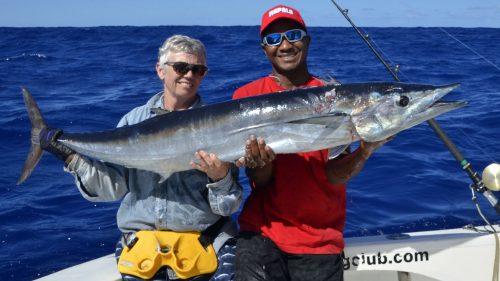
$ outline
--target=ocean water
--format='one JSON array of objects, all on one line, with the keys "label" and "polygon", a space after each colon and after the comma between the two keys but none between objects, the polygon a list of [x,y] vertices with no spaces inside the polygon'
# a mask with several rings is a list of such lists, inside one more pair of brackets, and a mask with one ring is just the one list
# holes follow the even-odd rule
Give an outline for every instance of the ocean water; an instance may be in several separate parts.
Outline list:
[{"label": "ocean water", "polygon": [[[230,99],[233,91],[241,85],[270,73],[271,69],[259,45],[257,26],[232,27],[164,26],[154,27],[35,28],[0,28],[0,169],[0,280],[30,280],[112,252],[119,235],[115,220],[118,203],[91,203],[82,198],[74,185],[72,177],[62,171],[62,164],[52,156],[44,156],[35,171],[25,184],[17,187],[16,182],[29,149],[30,123],[25,110],[20,88],[24,86],[31,90],[49,124],[73,132],[105,130],[114,128],[120,117],[134,107],[142,104],[162,87],[154,71],[158,47],[172,34],[186,34],[200,39],[207,45],[209,72],[199,91],[208,104]],[[424,123],[401,133],[373,155],[362,172],[348,184],[348,206],[345,233],[347,237],[462,227],[468,224],[484,224],[471,201],[470,180],[428,125]],[[367,32],[388,61],[401,67],[401,81],[436,84],[461,83],[461,87],[449,95],[448,100],[467,100],[469,106],[436,118],[439,123],[479,173],[490,163],[500,161],[500,45],[500,29],[426,28],[366,28]],[[394,80],[351,28],[314,28],[310,30],[312,41],[308,59],[311,73],[321,76],[332,75],[344,83]],[[483,197],[479,197],[480,206],[491,221],[498,223],[500,219]],[[248,194],[248,183],[242,172],[241,180]]]}]

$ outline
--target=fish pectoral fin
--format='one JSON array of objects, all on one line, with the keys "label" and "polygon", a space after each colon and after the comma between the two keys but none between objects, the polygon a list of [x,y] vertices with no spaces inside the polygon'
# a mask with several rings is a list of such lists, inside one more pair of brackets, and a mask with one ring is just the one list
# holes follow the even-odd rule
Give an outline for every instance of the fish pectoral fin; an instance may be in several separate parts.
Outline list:
[{"label": "fish pectoral fin", "polygon": [[160,179],[158,181],[159,184],[161,184],[167,180],[172,174],[173,173],[160,173],[162,174],[158,174],[160,175]]},{"label": "fish pectoral fin", "polygon": [[339,127],[346,122],[350,122],[350,116],[346,114],[342,113],[332,113],[324,116],[314,117],[288,122],[290,123],[301,124],[307,124],[324,125],[325,127],[334,129]]},{"label": "fish pectoral fin", "polygon": [[329,149],[329,152],[328,159],[334,159],[338,157],[340,155],[346,151],[346,149],[351,145],[349,144],[345,144],[347,145],[342,145],[335,147]]},{"label": "fish pectoral fin", "polygon": [[229,134],[238,134],[245,131],[250,131],[268,127],[277,126],[281,126],[285,124],[294,125],[299,125],[303,124],[323,126],[327,128],[335,129],[341,126],[347,122],[351,122],[350,115],[343,113],[331,113],[326,115],[301,119],[295,119],[287,121],[262,123],[237,129],[229,132]]}]

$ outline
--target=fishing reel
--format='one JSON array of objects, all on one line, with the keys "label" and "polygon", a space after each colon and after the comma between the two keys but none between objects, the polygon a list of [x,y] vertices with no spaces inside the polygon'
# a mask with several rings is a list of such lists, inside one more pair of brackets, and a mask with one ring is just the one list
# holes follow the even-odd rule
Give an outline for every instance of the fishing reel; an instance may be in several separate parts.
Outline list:
[{"label": "fishing reel", "polygon": [[[473,201],[476,203],[476,207],[478,207],[474,191],[481,193],[489,202],[498,214],[500,215],[500,202],[496,196],[494,195],[492,191],[500,191],[500,165],[496,163],[492,163],[486,167],[483,171],[482,177],[480,177],[476,174],[472,177],[474,184],[473,182],[470,186],[473,193]],[[469,174],[472,170],[468,164],[466,169]],[[483,216],[480,211],[481,216]]]},{"label": "fishing reel", "polygon": [[489,165],[483,170],[482,179],[482,180],[484,184],[489,190],[496,191],[500,191],[500,164],[496,163],[493,163]]}]

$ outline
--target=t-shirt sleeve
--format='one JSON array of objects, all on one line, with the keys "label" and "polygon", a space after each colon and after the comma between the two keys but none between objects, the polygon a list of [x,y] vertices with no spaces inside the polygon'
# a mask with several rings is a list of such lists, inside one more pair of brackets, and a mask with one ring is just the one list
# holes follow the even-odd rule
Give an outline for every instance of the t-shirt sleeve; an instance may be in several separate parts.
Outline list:
[{"label": "t-shirt sleeve", "polygon": [[246,85],[237,89],[233,94],[232,99],[240,99],[248,96],[247,90],[246,89]]}]

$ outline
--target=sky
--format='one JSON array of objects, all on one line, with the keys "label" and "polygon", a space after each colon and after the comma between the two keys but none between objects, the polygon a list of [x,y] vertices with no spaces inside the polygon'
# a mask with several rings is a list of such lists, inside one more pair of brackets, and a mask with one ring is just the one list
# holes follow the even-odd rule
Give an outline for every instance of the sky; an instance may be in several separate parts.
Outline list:
[{"label": "sky", "polygon": [[[223,26],[245,25],[259,25],[262,14],[268,9],[279,4],[289,5],[299,10],[308,26],[349,26],[347,22],[330,0],[284,0],[280,1],[270,0],[266,1],[250,0],[93,0],[1,0],[0,9],[0,27],[44,27],[73,26],[77,27],[108,26],[208,25]],[[361,27],[491,27],[500,28],[500,0],[336,0],[341,7],[349,10],[349,15],[356,24]]]}]

